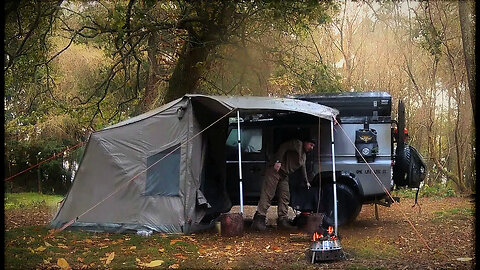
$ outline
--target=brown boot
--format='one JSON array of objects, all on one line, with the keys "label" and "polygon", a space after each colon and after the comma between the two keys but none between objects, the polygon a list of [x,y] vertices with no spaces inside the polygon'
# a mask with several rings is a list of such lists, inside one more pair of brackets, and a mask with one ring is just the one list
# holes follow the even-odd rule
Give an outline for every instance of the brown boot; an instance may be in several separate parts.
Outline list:
[{"label": "brown boot", "polygon": [[253,218],[253,222],[252,223],[251,228],[257,231],[265,231],[266,229],[266,217],[265,215],[261,215],[257,212],[256,212]]},{"label": "brown boot", "polygon": [[296,227],[291,225],[289,221],[286,217],[282,217],[277,219],[277,228],[285,230],[295,230],[296,228]]}]

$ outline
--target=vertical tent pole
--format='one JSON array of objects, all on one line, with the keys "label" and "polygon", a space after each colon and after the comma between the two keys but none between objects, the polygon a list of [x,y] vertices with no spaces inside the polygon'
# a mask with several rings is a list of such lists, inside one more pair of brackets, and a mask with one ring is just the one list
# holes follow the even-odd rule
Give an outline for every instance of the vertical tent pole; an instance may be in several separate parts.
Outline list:
[{"label": "vertical tent pole", "polygon": [[336,177],[335,158],[334,137],[334,120],[332,117],[331,124],[331,139],[332,159],[332,166],[333,182],[334,212],[334,218],[335,234],[338,235],[338,224],[337,205],[337,200],[336,181]]},{"label": "vertical tent pole", "polygon": [[318,126],[317,145],[317,149],[318,167],[318,173],[319,181],[318,186],[319,184],[318,191],[318,199],[317,208],[317,212],[318,214],[320,210],[321,192],[321,187],[322,183],[321,174],[321,166],[320,145],[321,139],[320,141],[321,131],[320,127],[321,123],[321,119],[322,118],[318,117]]},{"label": "vertical tent pole", "polygon": [[242,214],[242,216],[244,212],[243,203],[243,193],[242,174],[242,168],[241,149],[241,145],[240,119],[240,113],[238,109],[237,111],[237,127],[238,147],[238,156],[239,176],[239,182],[240,202],[240,211]]}]

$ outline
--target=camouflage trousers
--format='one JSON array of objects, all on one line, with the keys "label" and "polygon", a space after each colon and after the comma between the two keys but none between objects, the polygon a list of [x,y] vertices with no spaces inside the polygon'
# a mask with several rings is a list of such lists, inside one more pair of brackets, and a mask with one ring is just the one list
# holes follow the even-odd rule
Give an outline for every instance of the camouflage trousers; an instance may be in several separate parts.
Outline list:
[{"label": "camouflage trousers", "polygon": [[257,212],[261,215],[266,215],[268,209],[271,205],[272,200],[276,193],[278,199],[277,206],[278,219],[287,218],[288,212],[288,206],[290,197],[288,177],[286,173],[281,170],[278,172],[272,167],[266,167],[265,175],[261,191],[259,202],[257,208]]}]

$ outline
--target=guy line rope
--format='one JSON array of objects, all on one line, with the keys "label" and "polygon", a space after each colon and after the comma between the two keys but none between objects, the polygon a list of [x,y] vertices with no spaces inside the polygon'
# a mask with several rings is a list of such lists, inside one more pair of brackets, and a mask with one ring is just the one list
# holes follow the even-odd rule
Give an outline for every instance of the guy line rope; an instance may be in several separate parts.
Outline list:
[{"label": "guy line rope", "polygon": [[6,182],[11,180],[16,177],[37,167],[44,163],[48,162],[68,152],[77,148],[84,145],[85,143],[86,142],[81,142],[71,147],[68,147],[60,152],[56,154],[55,154],[49,158],[42,161],[28,168],[9,177],[4,180]]},{"label": "guy line rope", "polygon": [[[346,132],[341,125],[337,122],[336,118],[333,118],[336,125],[340,127],[345,136],[350,142],[353,145],[355,149],[360,155],[365,163],[369,168],[372,172],[375,177],[375,178],[381,186],[385,192],[390,198],[392,200],[393,204],[397,203],[393,198],[392,196],[385,186],[381,181],[373,169],[370,165],[366,160],[359,150],[348,136]],[[421,234],[415,227],[404,212],[399,208],[400,212],[401,212],[405,219],[411,226],[420,239],[430,252],[432,250],[429,246],[426,241],[422,236]]]}]

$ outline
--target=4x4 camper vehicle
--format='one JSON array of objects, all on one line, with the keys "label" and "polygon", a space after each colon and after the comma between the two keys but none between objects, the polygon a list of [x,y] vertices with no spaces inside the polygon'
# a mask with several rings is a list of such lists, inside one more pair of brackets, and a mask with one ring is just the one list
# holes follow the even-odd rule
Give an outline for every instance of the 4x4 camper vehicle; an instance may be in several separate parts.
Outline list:
[{"label": "4x4 camper vehicle", "polygon": [[[385,92],[340,93],[298,95],[288,97],[325,105],[337,109],[339,113],[337,120],[341,128],[336,124],[334,131],[338,213],[338,225],[349,223],[357,217],[363,205],[373,203],[388,206],[392,203],[384,188],[390,191],[396,186],[418,188],[425,175],[425,164],[414,148],[404,143],[404,133],[393,131],[405,129],[404,105],[399,101],[397,120],[392,119],[392,96]],[[301,139],[305,136],[317,138],[320,133],[319,143],[314,150],[307,155],[307,170],[312,180],[312,188],[307,189],[299,174],[295,173],[290,176],[290,206],[299,213],[320,211],[325,214],[324,223],[333,225],[333,184],[330,121],[292,112],[266,112],[244,116],[240,119],[243,184],[243,202],[248,205],[256,205],[259,199],[265,168],[271,164],[275,151],[282,142],[294,138]],[[231,118],[226,142],[227,192],[233,205],[240,204],[239,189],[237,119]]]}]

